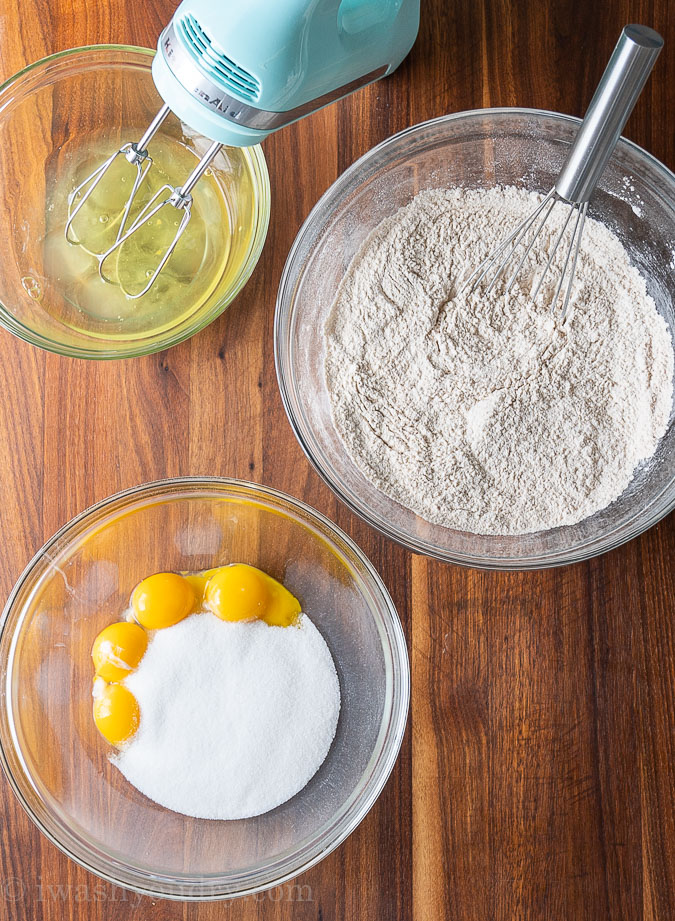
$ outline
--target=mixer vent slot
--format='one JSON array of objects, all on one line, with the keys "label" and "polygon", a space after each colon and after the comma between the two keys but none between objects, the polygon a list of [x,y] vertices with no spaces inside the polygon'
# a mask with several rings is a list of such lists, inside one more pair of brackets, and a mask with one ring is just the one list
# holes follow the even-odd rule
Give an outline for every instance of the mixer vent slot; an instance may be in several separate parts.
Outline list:
[{"label": "mixer vent slot", "polygon": [[230,92],[251,101],[259,99],[261,88],[259,80],[224,54],[212,40],[192,14],[188,14],[179,20],[178,27],[188,48],[203,69],[218,83],[225,86]]}]

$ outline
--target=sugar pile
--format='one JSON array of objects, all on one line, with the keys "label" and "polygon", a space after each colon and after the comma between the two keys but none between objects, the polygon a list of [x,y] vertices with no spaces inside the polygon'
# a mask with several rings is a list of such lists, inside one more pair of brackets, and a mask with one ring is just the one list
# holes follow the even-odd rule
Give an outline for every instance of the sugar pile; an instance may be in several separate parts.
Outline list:
[{"label": "sugar pile", "polygon": [[325,373],[334,422],[354,463],[378,489],[432,523],[483,534],[519,534],[576,523],[612,503],[628,485],[637,465],[652,455],[668,426],[673,393],[673,349],[668,328],[621,243],[608,228],[593,219],[586,222],[567,322],[554,322],[549,303],[567,248],[560,246],[537,304],[529,297],[568,211],[562,207],[555,209],[530,259],[508,296],[503,293],[510,271],[490,293],[457,294],[461,282],[541,199],[533,193],[513,188],[423,191],[411,203],[380,224],[361,246],[340,286],[325,329]]},{"label": "sugar pile", "polygon": [[205,819],[240,819],[264,813],[288,800],[306,785],[325,759],[335,734],[340,708],[339,684],[331,654],[319,631],[305,614],[294,627],[271,627],[261,621],[230,624],[208,612],[191,615],[173,627],[155,631],[140,665],[124,682],[140,706],[140,728],[127,747],[111,759],[129,781],[150,799],[176,812]]}]

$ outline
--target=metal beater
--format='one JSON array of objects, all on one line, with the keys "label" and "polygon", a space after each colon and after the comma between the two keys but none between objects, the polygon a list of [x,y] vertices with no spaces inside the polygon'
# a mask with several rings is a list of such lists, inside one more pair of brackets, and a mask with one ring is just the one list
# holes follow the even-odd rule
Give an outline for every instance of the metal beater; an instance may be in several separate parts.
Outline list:
[{"label": "metal beater", "polygon": [[[627,25],[623,30],[594,95],[556,183],[537,206],[463,282],[459,292],[474,292],[484,278],[490,278],[484,293],[491,291],[521,246],[525,247],[504,289],[504,294],[508,294],[531,253],[552,211],[558,204],[568,207],[568,212],[531,295],[531,302],[535,301],[568,228],[572,228],[571,238],[550,308],[554,311],[567,277],[561,317],[565,317],[569,304],[583,230],[590,198],[618,141],[624,126],[649,76],[663,45],[663,38],[648,26]],[[533,236],[527,237],[534,226]]]},{"label": "metal beater", "polygon": [[[182,212],[175,236],[140,292],[123,289],[129,298],[140,298],[150,290],[191,221],[192,190],[224,145],[243,147],[259,143],[271,133],[392,72],[405,57],[417,37],[420,0],[330,0],[309,4],[304,0],[249,0],[242,6],[241,0],[183,0],[160,37],[152,67],[153,79],[164,104],[138,142],[124,144],[85,179],[69,196],[65,236],[69,243],[83,243],[72,224],[119,156],[137,168],[130,195],[124,205],[114,244],[98,255],[100,277],[106,281],[105,264],[136,231],[167,206]],[[185,182],[179,186],[163,185],[135,215],[133,205],[153,163],[147,146],[170,112],[213,142]]]}]

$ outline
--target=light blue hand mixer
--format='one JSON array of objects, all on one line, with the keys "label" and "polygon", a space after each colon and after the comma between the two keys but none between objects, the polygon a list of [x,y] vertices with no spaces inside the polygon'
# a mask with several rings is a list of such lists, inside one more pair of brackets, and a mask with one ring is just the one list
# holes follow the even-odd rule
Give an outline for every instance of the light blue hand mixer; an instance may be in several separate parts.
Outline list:
[{"label": "light blue hand mixer", "polygon": [[[182,213],[176,234],[142,291],[127,296],[138,299],[148,291],[167,262],[190,221],[193,188],[224,145],[243,147],[257,144],[273,132],[392,72],[406,56],[416,37],[419,21],[419,0],[183,0],[160,37],[152,69],[155,86],[165,103],[137,143],[124,143],[71,193],[65,233],[70,243],[73,220],[118,156],[137,168],[130,195],[126,202],[114,245],[99,256],[99,272],[104,279],[104,262],[143,224],[163,208],[170,204]],[[147,146],[170,112],[213,142],[182,186],[163,185],[129,224],[133,201],[153,161]]]}]

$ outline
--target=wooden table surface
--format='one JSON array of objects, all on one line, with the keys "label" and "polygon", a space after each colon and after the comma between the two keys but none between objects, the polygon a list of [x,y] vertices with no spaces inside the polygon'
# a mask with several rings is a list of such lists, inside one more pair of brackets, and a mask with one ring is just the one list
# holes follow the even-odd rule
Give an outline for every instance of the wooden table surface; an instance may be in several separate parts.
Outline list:
[{"label": "wooden table surface", "polygon": [[[123,362],[99,363],[59,359],[0,333],[0,528],[0,594],[5,597],[28,559],[53,532],[83,508],[117,490],[148,480],[182,474],[224,474],[269,484],[302,498],[331,517],[358,542],[379,570],[396,601],[410,645],[413,688],[411,715],[400,758],[382,796],[361,826],[337,851],[297,881],[303,885],[229,903],[186,905],[141,897],[102,883],[72,863],[38,833],[2,779],[2,846],[0,856],[0,920],[208,921],[223,918],[496,921],[626,921],[675,919],[675,731],[674,522],[672,517],[628,545],[591,562],[551,571],[512,575],[471,571],[416,557],[387,541],[339,505],[308,464],[289,428],[277,390],[272,349],[273,311],[282,266],[298,228],[319,196],[347,166],[376,143],[408,125],[455,110],[516,104],[582,114],[623,23],[638,20],[662,31],[667,47],[625,133],[675,168],[675,7],[666,0],[425,0],[418,44],[395,75],[265,141],[274,199],[269,237],[253,278],[229,310],[206,331],[167,353]],[[33,60],[71,46],[111,41],[151,46],[175,7],[171,0],[0,0],[0,79]]]}]

